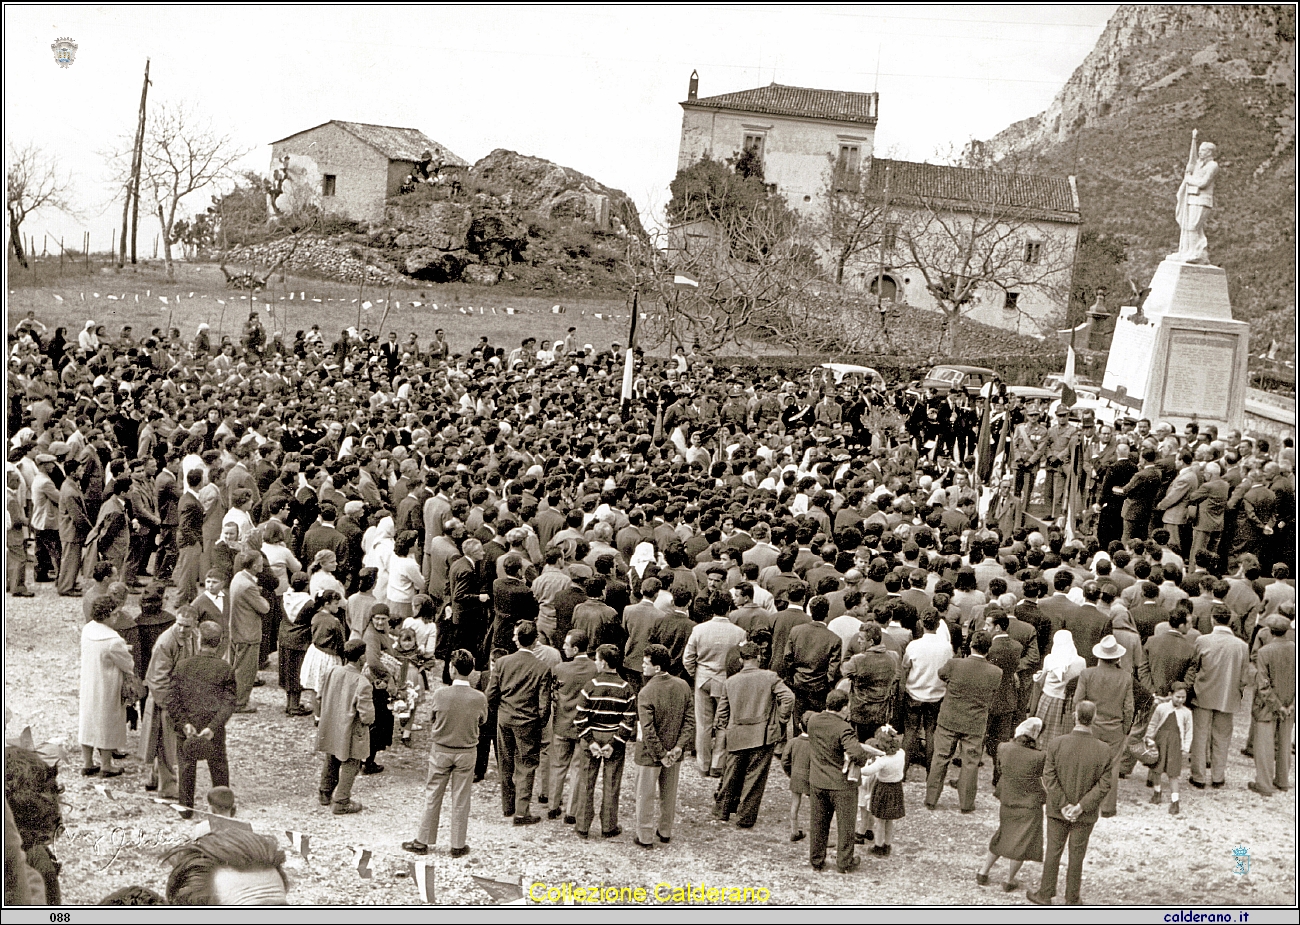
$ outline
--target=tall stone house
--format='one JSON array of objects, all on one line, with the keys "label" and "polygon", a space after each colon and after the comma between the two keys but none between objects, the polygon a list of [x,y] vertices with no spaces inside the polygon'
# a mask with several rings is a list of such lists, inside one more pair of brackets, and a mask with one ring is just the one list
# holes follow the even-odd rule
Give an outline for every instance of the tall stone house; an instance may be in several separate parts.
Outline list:
[{"label": "tall stone house", "polygon": [[[748,149],[760,158],[768,191],[780,195],[814,227],[827,228],[832,188],[859,202],[859,209],[873,212],[868,247],[861,248],[844,268],[843,285],[873,293],[898,310],[940,310],[931,286],[945,286],[941,264],[953,261],[954,243],[973,236],[1004,269],[998,275],[1003,285],[978,286],[962,317],[1036,336],[1046,336],[1064,321],[1080,222],[1078,195],[1073,177],[1049,177],[874,158],[874,145],[879,105],[879,94],[775,85],[700,98],[697,73],[692,73],[683,112],[678,171],[706,157],[724,162]],[[695,222],[690,228],[675,229],[677,240],[708,236]],[[824,267],[830,264],[833,241],[818,240]],[[929,259],[922,273],[917,257]]]},{"label": "tall stone house", "polygon": [[272,142],[272,169],[279,165],[284,155],[312,158],[318,166],[321,176],[320,201],[326,213],[354,221],[379,222],[383,220],[385,199],[395,195],[426,151],[442,158],[445,167],[464,169],[469,163],[416,129],[333,120]]}]

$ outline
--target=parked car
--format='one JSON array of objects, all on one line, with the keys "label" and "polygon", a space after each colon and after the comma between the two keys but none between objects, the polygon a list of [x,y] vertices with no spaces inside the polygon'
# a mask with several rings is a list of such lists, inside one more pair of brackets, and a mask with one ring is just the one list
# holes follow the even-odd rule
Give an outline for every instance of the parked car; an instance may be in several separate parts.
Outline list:
[{"label": "parked car", "polygon": [[886,384],[882,375],[876,370],[872,368],[858,365],[837,363],[825,363],[820,366],[821,373],[820,378],[824,384],[832,381],[837,386],[845,384],[860,388],[878,388],[883,390]]},{"label": "parked car", "polygon": [[973,400],[979,396],[984,385],[994,379],[998,373],[988,368],[960,365],[939,365],[932,368],[921,381],[918,387],[921,392],[930,389],[940,396],[944,396],[954,389],[964,389]]}]

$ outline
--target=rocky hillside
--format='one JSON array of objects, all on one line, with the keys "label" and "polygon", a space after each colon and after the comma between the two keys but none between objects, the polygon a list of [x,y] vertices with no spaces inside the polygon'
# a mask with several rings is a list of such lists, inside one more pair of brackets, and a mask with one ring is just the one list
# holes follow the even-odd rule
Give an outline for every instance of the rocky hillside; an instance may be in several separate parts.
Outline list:
[{"label": "rocky hillside", "polygon": [[1145,285],[1161,258],[1176,249],[1178,235],[1173,209],[1193,130],[1218,145],[1221,170],[1216,188],[1216,208],[1208,229],[1211,259],[1227,271],[1235,316],[1253,322],[1252,352],[1261,352],[1276,337],[1290,356],[1295,346],[1295,9],[1289,6],[1125,6],[1116,11],[1096,45],[1044,113],[1013,125],[979,147],[979,154],[1044,170],[1077,174],[1085,226],[1125,240],[1130,258],[1123,270],[1140,286]]},{"label": "rocky hillside", "polygon": [[522,288],[600,290],[615,286],[629,237],[647,238],[630,197],[585,175],[543,159],[498,149],[481,159],[453,183],[423,186],[389,199],[383,224],[363,227],[330,220],[322,231],[257,243],[234,249],[228,259],[270,266],[288,252],[287,267],[345,281],[395,282],[403,278],[432,282],[464,282],[484,286],[510,280]]}]

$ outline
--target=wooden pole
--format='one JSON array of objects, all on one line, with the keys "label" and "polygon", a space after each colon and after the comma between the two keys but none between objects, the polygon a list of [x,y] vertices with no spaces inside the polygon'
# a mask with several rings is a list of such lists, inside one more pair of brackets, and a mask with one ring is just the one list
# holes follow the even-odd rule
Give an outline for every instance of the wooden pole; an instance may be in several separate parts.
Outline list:
[{"label": "wooden pole", "polygon": [[42,256],[48,256],[48,233],[45,233],[43,239],[43,251]]},{"label": "wooden pole", "polygon": [[140,168],[144,163],[144,103],[149,97],[149,59],[144,57],[144,86],[140,88],[140,122],[135,131],[135,168],[131,173],[131,265],[135,266],[135,233],[139,230],[140,212]]},{"label": "wooden pole", "polygon": [[60,256],[60,280],[63,272],[64,258],[64,251],[63,240],[62,235],[59,240]]}]

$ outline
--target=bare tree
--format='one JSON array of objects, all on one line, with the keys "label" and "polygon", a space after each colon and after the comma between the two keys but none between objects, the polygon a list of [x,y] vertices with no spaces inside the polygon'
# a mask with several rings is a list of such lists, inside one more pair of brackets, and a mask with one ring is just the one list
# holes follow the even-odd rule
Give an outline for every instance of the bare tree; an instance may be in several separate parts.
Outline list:
[{"label": "bare tree", "polygon": [[1065,306],[1075,246],[1041,209],[1016,203],[1017,174],[985,170],[970,186],[979,192],[957,201],[913,189],[896,189],[889,217],[898,223],[894,267],[917,271],[944,316],[939,348],[950,355],[954,351],[961,317],[982,300],[993,299],[1040,327],[1044,322],[1023,311],[1018,298],[1031,292]]},{"label": "bare tree", "polygon": [[[711,351],[751,335],[784,336],[791,307],[817,280],[816,252],[807,242],[796,216],[778,196],[751,209],[721,211],[714,220],[704,219],[676,225],[652,244],[630,241],[627,264],[632,272],[632,282],[644,295],[644,328],[649,346],[667,341],[672,346],[690,347],[694,342]],[[698,285],[685,287],[674,281],[684,276]]]},{"label": "bare tree", "polygon": [[141,166],[141,183],[160,223],[163,248],[168,277],[174,277],[172,247],[175,242],[175,226],[181,204],[188,196],[233,176],[233,165],[248,152],[236,146],[230,136],[217,134],[207,123],[182,104],[164,105],[156,109],[146,133]]},{"label": "bare tree", "polygon": [[9,146],[9,163],[7,169],[7,205],[11,248],[16,258],[24,268],[28,267],[20,231],[22,224],[30,214],[42,208],[54,208],[74,215],[70,203],[72,192],[72,181],[70,175],[59,176],[56,160],[46,157],[38,147],[30,144],[20,149]]},{"label": "bare tree", "polygon": [[836,285],[843,285],[846,268],[868,256],[874,248],[878,250],[887,231],[888,196],[874,195],[863,186],[868,169],[828,154],[830,166],[823,195],[824,205],[820,219],[815,224],[815,232],[826,250],[831,278]]}]

